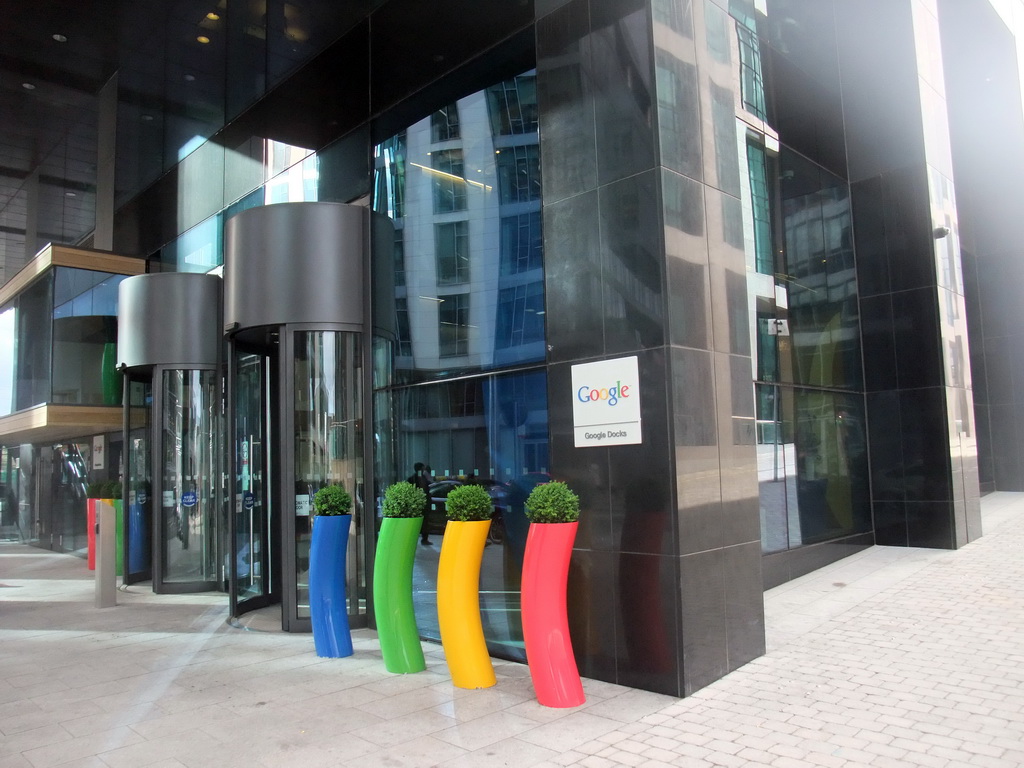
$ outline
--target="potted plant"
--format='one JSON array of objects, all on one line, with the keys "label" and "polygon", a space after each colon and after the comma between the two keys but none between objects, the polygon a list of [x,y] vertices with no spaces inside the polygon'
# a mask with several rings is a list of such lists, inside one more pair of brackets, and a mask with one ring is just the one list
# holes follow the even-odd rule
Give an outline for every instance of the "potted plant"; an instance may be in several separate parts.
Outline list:
[{"label": "potted plant", "polygon": [[447,521],[440,554],[437,582],[437,602],[440,633],[447,663],[454,685],[461,688],[485,688],[495,685],[496,679],[484,638],[479,609],[479,582],[480,568],[493,508],[491,498],[484,487],[477,485],[462,485],[451,490],[446,499]]},{"label": "potted plant", "polygon": [[309,588],[310,616],[317,655],[321,657],[343,657],[352,655],[353,650],[348,619],[345,578],[347,549],[351,520],[351,497],[341,484],[321,487],[313,497],[313,525],[310,549]]},{"label": "potted plant", "polygon": [[564,708],[583,705],[585,698],[569,635],[566,607],[566,589],[569,565],[579,517],[579,499],[564,482],[553,481],[535,486],[524,504],[530,524],[524,556],[522,579],[522,623],[527,660],[538,701],[543,706]]},{"label": "potted plant", "polygon": [[415,618],[412,595],[412,574],[417,540],[420,534],[427,497],[422,489],[403,480],[390,486],[385,490],[382,507],[383,519],[377,543],[373,577],[374,608],[381,651],[386,669],[393,673],[412,673],[425,670],[426,666]]}]

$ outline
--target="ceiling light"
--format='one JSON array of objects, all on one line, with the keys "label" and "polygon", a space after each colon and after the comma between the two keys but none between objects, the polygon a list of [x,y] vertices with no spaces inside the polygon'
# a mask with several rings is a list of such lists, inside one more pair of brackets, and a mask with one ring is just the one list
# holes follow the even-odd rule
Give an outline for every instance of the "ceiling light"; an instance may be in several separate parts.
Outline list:
[{"label": "ceiling light", "polygon": [[67,42],[68,38],[64,35],[59,33],[52,34],[52,39],[58,42],[62,43]]},{"label": "ceiling light", "polygon": [[192,82],[195,80],[195,76],[191,74],[186,74],[183,79],[187,82]]},{"label": "ceiling light", "polygon": [[206,19],[213,21],[219,20],[220,18],[219,14],[218,14],[214,12],[210,12],[206,14]]},{"label": "ceiling light", "polygon": [[66,193],[65,191],[65,196],[70,198],[76,196],[76,193],[71,191],[67,191]]},{"label": "ceiling light", "polygon": [[199,43],[203,44],[207,44],[210,42],[210,38],[204,35],[199,35],[196,39]]},{"label": "ceiling light", "polygon": [[22,82],[22,87],[27,90],[33,90],[37,87],[33,84],[28,82],[24,82],[23,84]]},{"label": "ceiling light", "polygon": [[147,114],[143,114],[141,117],[141,120],[146,121],[151,121],[155,118],[151,115]]}]

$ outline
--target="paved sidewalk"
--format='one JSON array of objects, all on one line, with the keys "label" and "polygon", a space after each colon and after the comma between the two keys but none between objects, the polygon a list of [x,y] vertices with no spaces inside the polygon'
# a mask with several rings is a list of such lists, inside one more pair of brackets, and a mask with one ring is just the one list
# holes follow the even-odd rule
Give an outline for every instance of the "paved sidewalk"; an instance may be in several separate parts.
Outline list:
[{"label": "paved sidewalk", "polygon": [[985,536],[957,552],[877,547],[765,593],[769,653],[683,701],[587,679],[587,705],[573,710],[549,710],[535,704],[526,666],[496,661],[498,686],[479,692],[452,688],[439,646],[428,645],[428,671],[398,677],[385,673],[373,632],[355,632],[355,657],[341,660],[317,659],[309,636],[242,630],[225,625],[225,596],[154,596],[141,587],[118,593],[118,608],[94,609],[92,581],[81,559],[0,543],[0,768],[59,765],[84,767],[381,766],[587,766],[969,766],[1024,766],[1024,494],[999,493],[982,499]]}]

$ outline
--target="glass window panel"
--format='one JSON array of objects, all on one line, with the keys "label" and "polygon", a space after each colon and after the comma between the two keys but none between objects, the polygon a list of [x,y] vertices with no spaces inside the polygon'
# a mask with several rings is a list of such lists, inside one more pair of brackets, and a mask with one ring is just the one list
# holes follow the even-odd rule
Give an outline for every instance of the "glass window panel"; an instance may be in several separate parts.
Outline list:
[{"label": "glass window panel", "polygon": [[756,388],[758,440],[758,461],[763,551],[771,552],[868,531],[871,527],[863,396],[760,384]]},{"label": "glass window panel", "polygon": [[15,361],[16,335],[16,308],[10,304],[0,309],[0,417],[10,414],[14,409]]},{"label": "glass window panel", "polygon": [[234,436],[235,465],[237,469],[234,493],[235,536],[233,570],[237,588],[237,600],[241,601],[261,596],[268,591],[271,575],[263,570],[271,561],[261,549],[269,540],[267,505],[268,484],[266,474],[267,469],[263,441],[266,433],[265,416],[264,366],[262,355],[236,353]]},{"label": "glass window panel", "polygon": [[502,217],[501,222],[501,275],[518,274],[542,267],[543,244],[540,211],[532,211],[528,213]]},{"label": "glass window panel", "polygon": [[426,466],[429,499],[424,522],[427,544],[419,545],[414,566],[414,603],[419,631],[428,639],[439,640],[436,606],[437,560],[446,527],[444,500],[453,488],[469,483],[482,485],[493,499],[494,511],[481,571],[481,614],[485,636],[492,654],[524,661],[519,597],[522,562],[528,528],[523,502],[536,483],[549,481],[546,376],[543,370],[400,388],[378,396],[391,402],[378,408],[394,415],[390,422],[397,451],[390,473],[381,475],[386,483],[408,478],[418,463]]},{"label": "glass window panel", "polygon": [[[360,335],[355,333],[313,331],[295,333],[294,393],[296,536],[297,618],[309,618],[309,551],[311,539],[310,501],[318,489],[329,484],[342,484],[353,498],[352,516],[355,521],[361,513],[363,496],[362,433],[362,376]],[[347,563],[351,580],[347,594],[350,614],[365,613],[365,585],[361,563],[362,548],[359,535],[351,535]]]},{"label": "glass window panel", "polygon": [[465,178],[463,151],[459,149],[435,151],[431,155],[432,168],[436,172],[431,174],[433,178],[434,194],[434,213],[445,213],[465,210],[467,201],[467,184]]},{"label": "glass window panel", "polygon": [[502,204],[523,203],[540,199],[541,192],[539,148],[536,144],[504,147],[497,156],[497,164],[500,200]]},{"label": "glass window panel", "polygon": [[219,579],[218,555],[217,492],[220,476],[217,459],[219,440],[217,424],[216,372],[207,370],[171,370],[163,372],[162,421],[162,499],[163,581],[168,582],[213,582]]},{"label": "glass window panel", "polygon": [[858,293],[852,246],[852,216],[847,183],[783,147],[780,159],[782,170],[782,224],[785,242],[782,276],[788,300],[793,383],[812,386],[858,389],[862,386]]},{"label": "glass window panel", "polygon": [[438,284],[442,285],[467,283],[470,277],[469,236],[468,221],[459,221],[435,224],[435,250],[437,269]]},{"label": "glass window panel", "polygon": [[747,163],[751,194],[754,235],[755,269],[759,274],[774,275],[774,249],[772,239],[771,221],[772,221],[770,192],[768,184],[768,168],[765,148],[753,140],[747,140]]},{"label": "glass window panel", "polygon": [[456,104],[451,104],[434,113],[431,117],[432,137],[434,142],[440,142],[456,139],[460,138],[459,112]]},{"label": "glass window panel", "polygon": [[410,356],[412,353],[412,344],[409,317],[408,302],[406,298],[396,298],[397,328],[398,343],[396,353],[400,355]]},{"label": "glass window panel", "polygon": [[535,74],[530,72],[487,88],[487,98],[493,135],[500,136],[536,133],[538,129],[538,118]]},{"label": "glass window panel", "polygon": [[[543,322],[543,264],[539,148],[536,127],[534,74],[529,72],[482,91],[456,99],[460,136],[447,140],[458,146],[434,147],[439,114],[427,115],[374,148],[373,210],[390,218],[397,238],[394,253],[380,254],[394,271],[395,307],[398,325],[393,376],[396,381],[419,381],[544,359]],[[387,328],[397,321],[390,317],[380,323]],[[391,312],[383,303],[376,307]]]},{"label": "glass window panel", "polygon": [[128,506],[126,545],[127,558],[126,583],[151,577],[151,545],[152,537],[151,524],[153,514],[151,446],[152,422],[152,382],[148,374],[133,374],[129,380],[128,395],[130,403],[128,443],[125,450],[125,467],[128,495],[126,502]]},{"label": "glass window panel", "polygon": [[468,354],[470,344],[469,301],[469,294],[447,294],[439,297],[439,344],[441,357],[450,357]]},{"label": "glass window panel", "polygon": [[15,410],[21,410],[49,402],[51,397],[52,324],[53,308],[53,269],[28,287],[17,299],[15,349]]}]

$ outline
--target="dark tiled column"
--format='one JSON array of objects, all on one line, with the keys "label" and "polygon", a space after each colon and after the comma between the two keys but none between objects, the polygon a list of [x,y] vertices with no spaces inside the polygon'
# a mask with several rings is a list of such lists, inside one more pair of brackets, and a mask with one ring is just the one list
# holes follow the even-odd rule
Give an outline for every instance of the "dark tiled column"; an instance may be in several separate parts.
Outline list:
[{"label": "dark tiled column", "polygon": [[[583,511],[570,580],[572,630],[582,674],[675,695],[687,695],[764,652],[764,634],[751,371],[736,132],[735,33],[726,11],[714,2],[665,0],[551,0],[537,4],[538,93],[542,146],[550,403],[552,472],[579,490]],[[635,355],[640,359],[643,445],[575,449],[567,392],[573,363]]]},{"label": "dark tiled column", "polygon": [[861,307],[875,534],[878,544],[957,548],[980,533],[980,507],[973,411],[971,401],[965,304],[948,139],[944,82],[922,50],[939,50],[938,25],[933,4],[916,0],[837,0],[836,16]]}]

